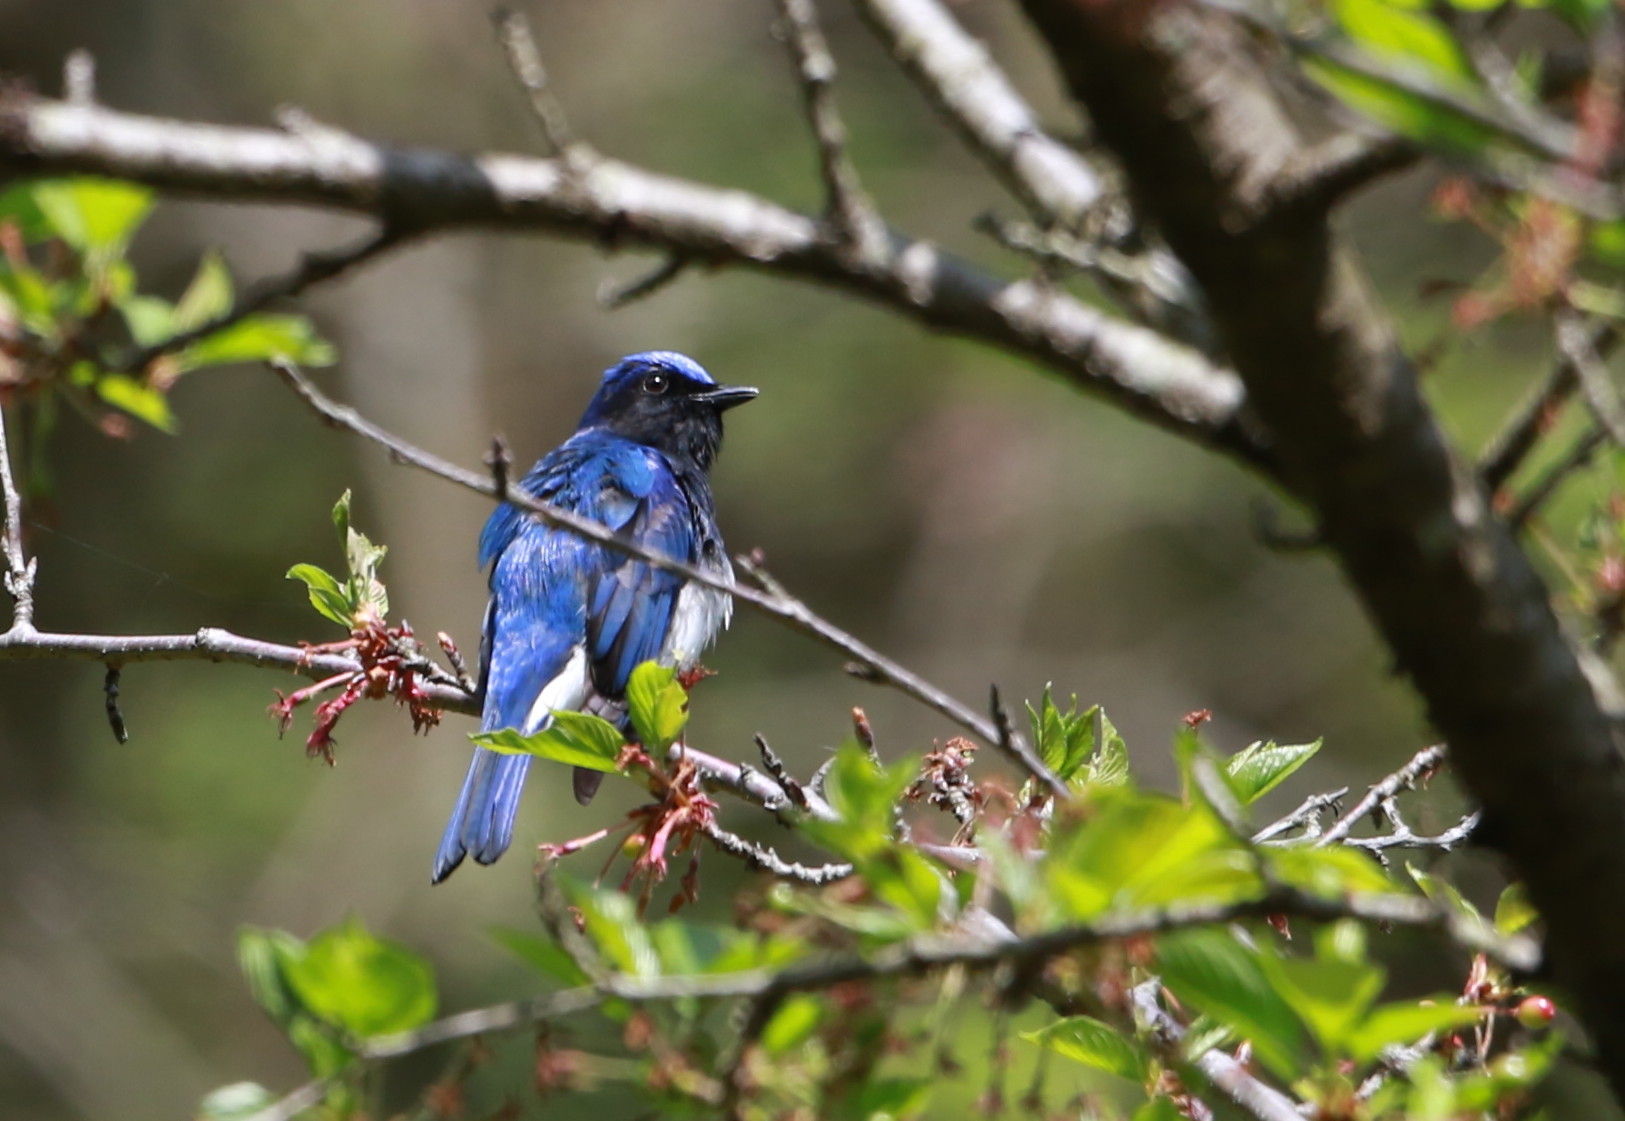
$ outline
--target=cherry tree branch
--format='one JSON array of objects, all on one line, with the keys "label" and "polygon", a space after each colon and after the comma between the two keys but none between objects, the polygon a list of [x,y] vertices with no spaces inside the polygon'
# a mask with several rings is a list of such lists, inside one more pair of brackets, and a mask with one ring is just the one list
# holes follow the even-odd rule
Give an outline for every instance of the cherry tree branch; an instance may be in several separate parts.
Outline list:
[{"label": "cherry tree branch", "polygon": [[448,1017],[415,1030],[368,1040],[361,1053],[368,1060],[393,1058],[445,1042],[494,1031],[507,1030],[588,1010],[613,997],[636,1003],[695,999],[760,999],[797,992],[819,991],[850,982],[908,977],[956,966],[982,971],[1006,964],[1029,968],[1081,947],[1188,928],[1282,915],[1323,922],[1351,918],[1439,932],[1468,952],[1482,953],[1511,968],[1531,972],[1540,964],[1539,946],[1525,936],[1502,937],[1416,896],[1364,895],[1332,900],[1279,886],[1253,899],[1223,903],[1201,902],[1166,908],[1130,912],[1017,938],[918,936],[867,954],[836,957],[781,969],[641,979],[623,974],[607,974],[595,985],[572,989],[531,1000],[509,1002]]},{"label": "cherry tree branch", "polygon": [[662,176],[616,160],[597,158],[578,168],[565,161],[494,153],[472,155],[380,145],[327,127],[284,130],[205,125],[35,97],[9,88],[0,95],[0,169],[17,174],[89,173],[124,178],[176,193],[347,211],[420,233],[471,228],[542,231],[619,248],[642,247],[715,265],[739,265],[819,284],[869,300],[926,326],[996,345],[1029,358],[1152,422],[1269,473],[1273,460],[1267,443],[1238,417],[1243,395],[1235,375],[1196,352],[1032,280],[1006,281],[925,241],[887,230],[884,259],[856,258],[820,235],[819,221],[748,193]]}]

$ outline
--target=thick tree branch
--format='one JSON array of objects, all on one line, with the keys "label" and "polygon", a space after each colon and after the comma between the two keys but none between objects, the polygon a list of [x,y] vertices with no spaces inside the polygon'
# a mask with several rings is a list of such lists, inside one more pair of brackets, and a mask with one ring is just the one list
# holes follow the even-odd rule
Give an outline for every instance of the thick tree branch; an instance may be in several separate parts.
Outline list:
[{"label": "thick tree branch", "polygon": [[1546,589],[1491,508],[1474,472],[1450,447],[1355,263],[1337,246],[1322,212],[1259,206],[1303,147],[1235,25],[1223,16],[1176,2],[1149,9],[1069,0],[1023,0],[1102,140],[1122,159],[1136,200],[1203,286],[1221,337],[1264,423],[1276,436],[1285,471],[1314,510],[1323,534],[1451,749],[1455,769],[1478,801],[1548,924],[1550,956],[1557,978],[1573,992],[1617,1094],[1625,1093],[1625,915],[1615,903],[1625,895],[1625,773],[1609,719],[1552,610]]},{"label": "thick tree branch", "polygon": [[[858,8],[899,65],[972,150],[1043,225],[1075,236],[1088,233],[1096,215],[1117,203],[1100,173],[1072,147],[1050,135],[981,42],[965,30],[940,0],[858,0]],[[1211,341],[1199,295],[1182,263],[1158,244],[1142,251],[1132,272],[1158,280],[1154,288],[1124,276],[1102,276],[1107,290],[1158,328],[1206,350]]]},{"label": "thick tree branch", "polygon": [[876,302],[928,327],[963,335],[1022,354],[1164,427],[1267,471],[1272,461],[1265,442],[1238,420],[1243,394],[1234,376],[1197,353],[1032,281],[1006,282],[929,244],[890,231],[884,265],[856,261],[820,236],[818,221],[749,194],[662,176],[610,159],[595,159],[585,169],[573,169],[562,160],[386,147],[330,129],[287,131],[203,125],[120,113],[97,106],[74,105],[10,92],[0,99],[0,168],[18,173],[106,175],[206,197],[322,207],[372,216],[388,227],[427,230],[476,227],[545,231],[616,247],[641,246],[715,264],[738,264],[822,284]]}]

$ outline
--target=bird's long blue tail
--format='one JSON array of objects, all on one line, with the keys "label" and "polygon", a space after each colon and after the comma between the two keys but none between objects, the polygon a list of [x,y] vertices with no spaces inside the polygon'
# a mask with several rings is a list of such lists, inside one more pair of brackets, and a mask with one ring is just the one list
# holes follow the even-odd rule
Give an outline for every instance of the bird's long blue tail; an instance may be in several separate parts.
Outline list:
[{"label": "bird's long blue tail", "polygon": [[449,821],[435,859],[432,882],[438,883],[451,874],[469,853],[481,864],[489,864],[498,859],[510,844],[524,782],[532,757],[526,754],[505,754],[477,748],[456,806]]}]

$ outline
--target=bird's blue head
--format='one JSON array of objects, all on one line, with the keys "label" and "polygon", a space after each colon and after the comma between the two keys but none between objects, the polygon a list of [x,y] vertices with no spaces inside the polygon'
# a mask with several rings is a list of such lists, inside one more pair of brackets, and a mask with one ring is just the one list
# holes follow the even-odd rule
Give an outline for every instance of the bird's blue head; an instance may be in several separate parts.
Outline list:
[{"label": "bird's blue head", "polygon": [[630,355],[605,371],[599,388],[581,419],[580,428],[600,428],[673,456],[694,461],[703,471],[713,463],[722,438],[722,412],[757,396],[756,388],[718,385],[705,369],[685,355],[662,350]]}]

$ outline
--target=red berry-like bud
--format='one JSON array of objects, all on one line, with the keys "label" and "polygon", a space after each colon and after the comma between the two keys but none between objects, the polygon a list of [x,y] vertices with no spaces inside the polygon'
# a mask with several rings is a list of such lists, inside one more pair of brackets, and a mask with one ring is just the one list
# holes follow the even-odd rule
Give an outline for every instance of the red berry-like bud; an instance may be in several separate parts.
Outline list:
[{"label": "red berry-like bud", "polygon": [[1515,1019],[1525,1027],[1533,1029],[1543,1028],[1550,1024],[1556,1015],[1556,1006],[1548,997],[1541,995],[1530,995],[1519,1003],[1514,1012]]}]

